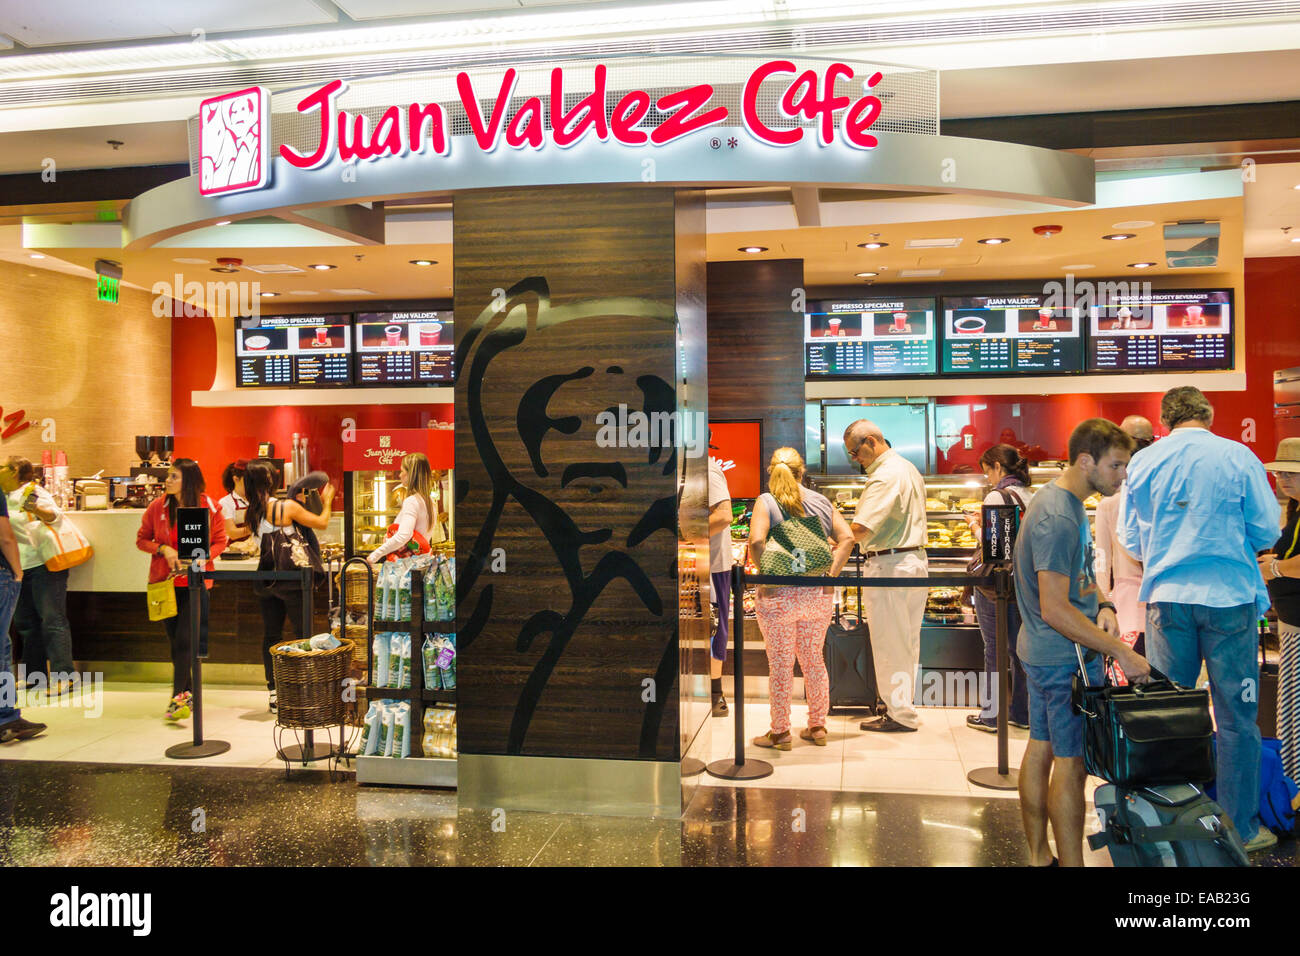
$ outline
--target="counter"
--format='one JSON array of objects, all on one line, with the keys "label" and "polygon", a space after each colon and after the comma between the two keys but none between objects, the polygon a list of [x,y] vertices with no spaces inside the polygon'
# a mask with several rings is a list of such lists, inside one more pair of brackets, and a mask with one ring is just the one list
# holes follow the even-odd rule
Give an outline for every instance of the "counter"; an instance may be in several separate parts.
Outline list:
[{"label": "counter", "polygon": [[[66,513],[94,548],[94,558],[69,572],[68,614],[72,632],[73,657],[80,662],[170,662],[170,650],[163,623],[148,620],[145,595],[151,556],[136,547],[136,537],[144,509],[115,509],[102,511],[70,511]],[[261,665],[263,624],[255,582],[219,582],[212,588],[209,633],[209,660],[216,664]],[[313,622],[308,633],[320,633],[328,628],[328,589],[324,584],[315,592]],[[257,570],[257,558],[215,561],[217,570]],[[337,513],[321,537],[322,542],[342,541],[342,513]],[[284,640],[293,637],[286,625]]]}]

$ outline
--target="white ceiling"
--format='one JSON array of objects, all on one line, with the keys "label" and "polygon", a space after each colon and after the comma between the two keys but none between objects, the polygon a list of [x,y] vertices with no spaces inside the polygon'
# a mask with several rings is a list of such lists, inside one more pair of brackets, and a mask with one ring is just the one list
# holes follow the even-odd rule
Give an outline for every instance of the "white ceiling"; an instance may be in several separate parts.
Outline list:
[{"label": "white ceiling", "polygon": [[337,10],[328,2],[319,4],[310,0],[170,0],[99,2],[92,0],[42,0],[33,3],[7,0],[0,2],[0,31],[27,47],[41,47],[71,44],[168,38],[193,35],[196,29],[211,33],[304,27],[337,22]]},{"label": "white ceiling", "polygon": [[[1300,187],[1300,163],[1257,166],[1253,171],[1256,181],[1246,183],[1244,188],[1245,210],[1244,248],[1246,257],[1289,256],[1300,256],[1300,243],[1289,241],[1293,238],[1300,238]],[[1289,227],[1289,232],[1283,232],[1284,227]]]},{"label": "white ceiling", "polygon": [[[158,123],[133,123],[48,130],[30,130],[0,134],[0,175],[42,170],[45,158],[54,159],[57,170],[94,169],[127,166],[187,163],[187,125],[182,120]],[[116,140],[124,145],[114,150],[108,140]]]}]

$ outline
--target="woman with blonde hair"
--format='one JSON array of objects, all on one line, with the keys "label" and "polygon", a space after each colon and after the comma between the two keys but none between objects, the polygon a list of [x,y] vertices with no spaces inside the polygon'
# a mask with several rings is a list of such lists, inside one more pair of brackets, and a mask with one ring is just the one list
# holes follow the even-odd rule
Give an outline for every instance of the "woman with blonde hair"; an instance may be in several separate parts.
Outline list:
[{"label": "woman with blonde hair", "polygon": [[[400,474],[400,485],[405,494],[400,510],[386,540],[366,558],[371,565],[376,564],[391,554],[408,549],[420,552],[428,551],[428,544],[443,540],[441,529],[442,516],[435,506],[435,498],[438,494],[438,487],[427,456],[421,453],[412,453],[403,459]],[[415,547],[409,547],[414,539]]]},{"label": "woman with blonde hair", "polygon": [[[823,645],[833,611],[833,587],[759,587],[755,612],[764,640],[769,663],[771,730],[752,741],[756,746],[790,751],[790,703],[794,663],[797,656],[804,678],[808,712],[808,727],[799,736],[818,746],[827,745],[826,716],[829,709],[829,682],[823,655]],[[829,575],[837,576],[853,550],[854,538],[847,523],[827,497],[802,485],[805,472],[804,460],[794,448],[784,447],[775,450],[768,466],[769,491],[757,499],[750,525],[749,552],[754,563],[759,564],[771,530],[788,519],[816,516],[833,552]]]}]

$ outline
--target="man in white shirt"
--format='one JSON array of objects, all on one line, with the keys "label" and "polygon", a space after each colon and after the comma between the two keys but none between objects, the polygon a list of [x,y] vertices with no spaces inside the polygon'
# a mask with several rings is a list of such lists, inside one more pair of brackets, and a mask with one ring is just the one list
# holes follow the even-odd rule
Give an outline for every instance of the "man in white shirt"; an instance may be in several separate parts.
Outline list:
[{"label": "man in white shirt", "polygon": [[[877,424],[862,418],[849,426],[844,433],[844,447],[849,459],[864,468],[868,478],[850,528],[866,559],[864,577],[927,577],[925,483],[916,467],[890,448]],[[926,587],[867,587],[863,592],[879,693],[887,701],[887,715],[863,721],[860,729],[877,732],[913,732],[920,723],[914,705],[914,686],[919,662],[920,632],[927,595]]]},{"label": "man in white shirt", "polygon": [[712,716],[725,717],[728,713],[728,706],[722,691],[721,677],[729,638],[731,582],[731,571],[734,561],[729,530],[732,523],[732,506],[726,478],[718,461],[710,455],[708,459],[708,486],[710,561],[712,601],[717,610],[718,626],[711,642],[710,665]]}]

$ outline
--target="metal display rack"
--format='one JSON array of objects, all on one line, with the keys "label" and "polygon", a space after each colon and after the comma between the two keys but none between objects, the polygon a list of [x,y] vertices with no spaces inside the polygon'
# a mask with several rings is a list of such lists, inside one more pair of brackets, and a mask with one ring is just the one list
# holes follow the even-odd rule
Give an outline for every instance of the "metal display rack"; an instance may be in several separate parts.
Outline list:
[{"label": "metal display rack", "polygon": [[[398,700],[411,704],[411,727],[410,756],[402,758],[355,754],[357,782],[361,784],[377,784],[425,787],[455,788],[457,784],[457,762],[456,758],[430,757],[423,755],[423,719],[426,705],[440,703],[456,704],[456,690],[432,690],[425,687],[422,648],[425,635],[454,633],[455,623],[425,622],[424,617],[424,575],[419,571],[411,571],[411,621],[378,620],[374,615],[373,580],[370,588],[367,633],[367,681],[374,678],[374,636],[376,631],[409,632],[412,642],[411,688],[374,687],[368,684],[358,688],[370,700]],[[348,579],[344,573],[341,588],[346,589]],[[346,607],[346,595],[340,601]]]}]

